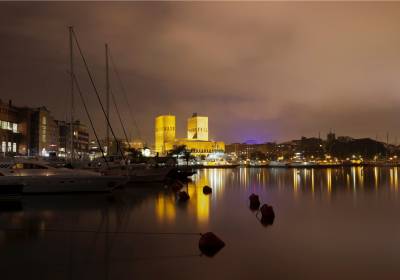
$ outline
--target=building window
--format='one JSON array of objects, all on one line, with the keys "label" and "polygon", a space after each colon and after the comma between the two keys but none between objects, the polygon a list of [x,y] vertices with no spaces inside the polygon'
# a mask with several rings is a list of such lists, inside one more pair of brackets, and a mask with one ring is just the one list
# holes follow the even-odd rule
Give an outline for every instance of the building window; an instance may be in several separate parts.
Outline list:
[{"label": "building window", "polygon": [[18,132],[18,126],[15,122],[14,124],[13,122],[12,127],[13,125],[12,130],[15,134],[16,133]]},{"label": "building window", "polygon": [[41,127],[42,133],[42,142],[45,143],[46,143],[46,128],[47,120],[45,116],[43,116],[42,119],[42,129]]},{"label": "building window", "polygon": [[17,147],[16,143],[13,143],[12,150],[15,154],[17,150]]},{"label": "building window", "polygon": [[6,152],[6,143],[4,140],[2,143],[1,150],[2,152]]}]

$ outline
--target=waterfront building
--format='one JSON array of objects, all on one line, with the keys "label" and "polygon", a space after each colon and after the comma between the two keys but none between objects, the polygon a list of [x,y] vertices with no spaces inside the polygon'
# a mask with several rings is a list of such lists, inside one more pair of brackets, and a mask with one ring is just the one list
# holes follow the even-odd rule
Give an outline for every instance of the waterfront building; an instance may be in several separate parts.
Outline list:
[{"label": "waterfront building", "polygon": [[3,156],[10,156],[19,155],[34,156],[38,155],[43,156],[48,156],[50,153],[58,151],[58,131],[56,123],[48,110],[44,107],[37,108],[17,107],[12,104],[11,100],[7,103],[0,101],[0,151]]},{"label": "waterfront building", "polygon": [[[64,121],[56,121],[49,110],[45,107],[34,108],[14,106],[11,101],[5,103],[0,100],[0,156],[12,156],[16,155],[29,156],[65,156],[70,149],[70,124]],[[89,135],[86,126],[78,121],[74,122],[74,146],[78,157],[83,153],[88,153],[89,147]]]},{"label": "waterfront building", "polygon": [[198,116],[197,113],[193,113],[192,117],[188,118],[187,125],[187,139],[189,140],[193,140],[208,141],[208,117],[204,116]]},{"label": "waterfront building", "polygon": [[40,107],[35,109],[27,109],[31,111],[30,118],[30,130],[29,151],[28,155],[41,156],[46,156],[52,155],[56,156],[58,152],[59,142],[59,135],[58,126],[54,118],[46,107]]},{"label": "waterfront building", "polygon": [[168,151],[166,148],[166,143],[170,143],[174,141],[175,140],[176,132],[176,120],[175,116],[171,115],[162,115],[155,118],[155,150],[157,154],[164,155]]},{"label": "waterfront building", "polygon": [[[72,139],[74,151],[75,158],[84,158],[88,156],[89,152],[89,133],[87,127],[78,120],[72,124],[73,130],[73,134]],[[57,121],[58,128],[59,132],[59,151],[58,155],[61,157],[66,157],[66,156],[70,157],[71,153],[71,123],[64,121]]]},{"label": "waterfront building", "polygon": [[155,151],[160,155],[165,155],[176,147],[184,145],[194,156],[206,156],[214,152],[221,151],[225,151],[225,146],[224,142],[218,141],[209,141],[208,121],[208,117],[204,116],[200,116],[195,113],[187,120],[187,138],[176,138],[176,120],[175,116],[169,115],[162,115],[155,118]]},{"label": "waterfront building", "polygon": [[4,103],[0,100],[0,151],[2,156],[18,154],[18,150],[21,145],[21,136],[18,129],[19,118],[18,109],[13,106],[10,100],[8,104]]}]

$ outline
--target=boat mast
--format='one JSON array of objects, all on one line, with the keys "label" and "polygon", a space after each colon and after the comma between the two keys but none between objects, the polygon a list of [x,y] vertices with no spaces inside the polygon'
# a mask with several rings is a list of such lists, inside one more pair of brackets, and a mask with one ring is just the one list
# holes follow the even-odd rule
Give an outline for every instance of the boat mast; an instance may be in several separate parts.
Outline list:
[{"label": "boat mast", "polygon": [[74,120],[74,73],[73,52],[73,27],[69,25],[69,37],[70,57],[70,71],[71,93],[70,91],[71,97],[71,102],[70,106],[71,106],[70,127],[70,138],[71,158],[71,163],[73,162],[74,156],[74,145],[73,141],[74,137],[74,128],[73,124]]},{"label": "boat mast", "polygon": [[[106,70],[106,117],[109,121],[110,101],[110,92],[109,73],[109,61],[108,44],[105,44],[105,50]],[[109,132],[110,134],[108,122],[107,124],[106,122],[106,135],[107,151],[107,155],[110,155],[110,137]]]}]

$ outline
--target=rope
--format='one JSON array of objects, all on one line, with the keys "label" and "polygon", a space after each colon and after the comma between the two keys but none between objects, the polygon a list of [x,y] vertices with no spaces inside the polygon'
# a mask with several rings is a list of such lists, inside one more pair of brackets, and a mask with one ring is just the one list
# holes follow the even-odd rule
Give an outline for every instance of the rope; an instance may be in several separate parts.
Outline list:
[{"label": "rope", "polygon": [[[86,233],[107,234],[118,234],[139,235],[188,235],[186,236],[195,235],[202,236],[202,233],[188,232],[148,232],[142,231],[144,232],[138,231],[100,231],[94,230],[74,229],[40,229],[37,231],[46,232],[68,233]],[[29,229],[21,228],[0,228],[0,231],[29,231]]]},{"label": "rope", "polygon": [[133,115],[132,108],[127,97],[126,90],[116,66],[116,65],[114,62],[114,60],[111,52],[110,50],[109,58],[110,56],[111,65],[114,72],[117,78],[120,89],[122,92],[129,110],[128,111],[130,115],[131,119],[132,119],[138,133],[139,139],[141,139],[141,133],[139,127],[135,118]]},{"label": "rope", "polygon": [[125,161],[125,157],[122,151],[119,146],[119,143],[117,139],[108,117],[105,110],[100,98],[99,93],[96,86],[93,78],[86,60],[81,48],[74,30],[72,30],[72,33],[77,46],[81,57],[83,61],[92,86],[97,97],[97,98],[102,110],[105,117],[108,125],[113,136],[117,146],[117,150],[120,150],[121,156]]},{"label": "rope", "polygon": [[119,111],[118,108],[115,97],[113,91],[110,91],[111,93],[113,103],[118,117],[120,123],[123,130],[124,135],[128,145],[129,149],[131,149],[131,148],[126,131]]},{"label": "rope", "polygon": [[75,82],[79,94],[85,110],[90,123],[91,127],[93,131],[97,142],[101,151],[103,159],[104,159],[107,166],[108,169],[109,167],[108,162],[105,156],[102,146],[95,129],[94,126],[92,119],[90,115],[85,101],[80,87],[77,79],[75,75],[73,74],[72,74],[74,82]]}]

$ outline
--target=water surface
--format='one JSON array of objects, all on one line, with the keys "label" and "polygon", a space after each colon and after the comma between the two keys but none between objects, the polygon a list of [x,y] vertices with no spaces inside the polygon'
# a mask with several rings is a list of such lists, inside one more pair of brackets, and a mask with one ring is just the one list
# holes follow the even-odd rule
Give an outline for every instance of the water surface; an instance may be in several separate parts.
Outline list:
[{"label": "water surface", "polygon": [[[145,186],[104,195],[40,195],[22,197],[20,205],[10,208],[2,209],[0,213],[0,268],[2,279],[225,279],[341,279],[396,279],[400,277],[400,214],[398,168],[294,169],[239,169],[214,169],[200,170],[186,188],[191,198],[188,203],[179,203],[171,190],[158,186]],[[212,258],[202,256],[198,248],[199,232],[213,231],[226,242],[226,246]],[[248,197],[251,193],[259,194],[262,203],[272,204],[276,217],[272,226],[262,226],[255,213],[249,210]],[[213,193],[207,196],[201,192],[204,185],[213,187]]]}]

